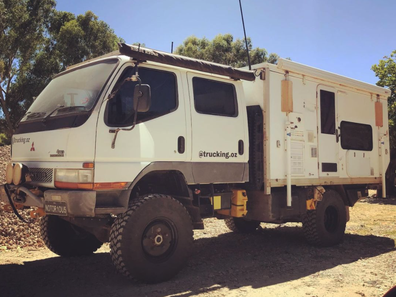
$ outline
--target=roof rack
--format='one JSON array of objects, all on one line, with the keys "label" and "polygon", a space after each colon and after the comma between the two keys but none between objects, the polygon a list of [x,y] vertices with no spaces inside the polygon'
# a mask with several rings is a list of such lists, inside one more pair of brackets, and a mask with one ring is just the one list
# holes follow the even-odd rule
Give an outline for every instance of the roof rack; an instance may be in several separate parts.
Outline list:
[{"label": "roof rack", "polygon": [[240,80],[254,81],[255,77],[254,72],[240,69],[233,68],[233,67],[215,63],[182,56],[140,47],[141,46],[130,45],[123,43],[119,43],[119,50],[121,54],[131,57],[137,60],[146,61],[151,61],[180,67],[224,76],[227,76],[233,79]]}]

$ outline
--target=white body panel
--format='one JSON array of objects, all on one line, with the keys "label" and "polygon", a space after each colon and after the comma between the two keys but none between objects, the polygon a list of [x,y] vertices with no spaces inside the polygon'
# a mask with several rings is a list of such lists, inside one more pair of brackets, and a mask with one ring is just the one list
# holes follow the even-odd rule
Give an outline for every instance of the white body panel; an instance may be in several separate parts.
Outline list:
[{"label": "white body panel", "polygon": [[[145,167],[154,162],[199,163],[248,163],[248,142],[246,110],[241,82],[236,82],[229,79],[204,74],[175,67],[166,66],[156,63],[144,63],[139,66],[172,72],[176,76],[177,86],[177,107],[174,111],[154,119],[139,123],[130,131],[119,131],[114,148],[110,148],[115,134],[108,131],[117,129],[117,127],[109,127],[105,122],[107,100],[103,101],[99,112],[97,128],[97,142],[95,154],[95,182],[133,182],[138,175]],[[194,76],[234,84],[238,98],[238,117],[228,117],[200,114],[195,111],[192,87],[192,80]],[[178,137],[183,137],[185,141],[185,153],[178,153]],[[238,140],[244,141],[244,155],[238,155]],[[191,166],[189,173],[197,179],[195,166]],[[127,62],[118,70],[120,74],[124,68],[133,65]],[[114,78],[104,99],[116,83]],[[220,156],[215,156],[213,152],[218,152]],[[122,127],[127,129],[132,127]]]},{"label": "white body panel", "polygon": [[[187,78],[189,90],[192,131],[191,139],[192,141],[192,147],[191,162],[222,162],[242,163],[248,161],[248,154],[238,155],[238,140],[244,141],[244,152],[248,152],[247,133],[247,129],[246,106],[244,102],[242,84],[236,84],[236,91],[238,102],[238,115],[235,117],[217,116],[199,113],[195,110],[194,105],[192,78],[197,77],[211,79],[211,77],[206,75],[201,75],[191,72],[187,72]],[[217,81],[230,83],[229,79],[216,78]]]},{"label": "white body panel", "polygon": [[[389,141],[387,120],[387,98],[390,94],[388,90],[356,81],[340,76],[288,61],[281,60],[280,66],[263,63],[252,67],[265,70],[265,79],[252,82],[244,82],[244,86],[248,105],[260,105],[264,111],[264,144],[265,150],[264,167],[265,189],[268,194],[271,187],[278,187],[285,186],[287,182],[287,160],[285,128],[288,121],[294,122],[297,127],[291,132],[291,157],[292,161],[291,176],[291,185],[355,184],[380,184],[386,168],[381,164],[389,164]],[[324,134],[321,130],[321,122],[320,89],[334,93],[335,101],[335,127],[339,132],[341,121],[351,122],[372,126],[372,149],[368,151],[343,149],[335,134]],[[281,81],[285,79],[285,72],[288,71],[288,79],[292,81],[293,87],[293,112],[288,114],[281,111]],[[376,126],[375,104],[376,100],[382,102],[383,114],[383,127]],[[385,155],[381,155],[381,139],[384,139]],[[331,164],[329,169],[322,170],[323,163]],[[296,118],[301,118],[299,123]]]},{"label": "white body panel", "polygon": [[[141,171],[145,167],[152,162],[164,161],[181,162],[186,161],[190,158],[191,142],[187,142],[186,151],[183,155],[177,152],[177,141],[179,136],[187,138],[190,133],[189,125],[187,125],[186,111],[185,92],[183,84],[177,83],[177,90],[179,95],[178,106],[176,110],[170,113],[148,121],[137,124],[131,131],[120,131],[117,137],[114,150],[110,147],[114,138],[114,133],[108,132],[118,127],[110,127],[105,124],[105,112],[107,100],[103,101],[98,118],[97,141],[95,163],[95,182],[132,182]],[[171,71],[175,74],[178,82],[183,81],[180,71],[162,66],[157,66],[156,69]],[[120,73],[125,67],[132,66],[131,62],[121,66]],[[111,83],[110,91],[116,82],[115,80]],[[125,129],[131,128],[129,127],[122,127]],[[150,66],[145,65],[145,67],[150,68]]]}]

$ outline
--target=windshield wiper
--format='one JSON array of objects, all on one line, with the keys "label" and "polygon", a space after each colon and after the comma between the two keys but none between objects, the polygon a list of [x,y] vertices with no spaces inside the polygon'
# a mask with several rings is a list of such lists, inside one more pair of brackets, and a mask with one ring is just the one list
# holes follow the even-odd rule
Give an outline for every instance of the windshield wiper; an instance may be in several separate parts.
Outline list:
[{"label": "windshield wiper", "polygon": [[79,105],[73,106],[68,106],[66,107],[62,105],[57,107],[47,115],[44,117],[42,121],[45,123],[47,120],[53,113],[58,112],[58,113],[62,111],[62,112],[67,111],[71,112],[70,111],[79,109],[83,111],[86,111],[86,107],[84,106],[77,106]]},{"label": "windshield wiper", "polygon": [[25,114],[26,118],[27,119],[38,118],[42,116],[42,115],[46,113],[43,112],[28,112]]},{"label": "windshield wiper", "polygon": [[62,105],[58,105],[55,109],[50,112],[50,113],[43,117],[42,122],[45,123],[50,116],[57,111],[62,108],[66,106]]}]

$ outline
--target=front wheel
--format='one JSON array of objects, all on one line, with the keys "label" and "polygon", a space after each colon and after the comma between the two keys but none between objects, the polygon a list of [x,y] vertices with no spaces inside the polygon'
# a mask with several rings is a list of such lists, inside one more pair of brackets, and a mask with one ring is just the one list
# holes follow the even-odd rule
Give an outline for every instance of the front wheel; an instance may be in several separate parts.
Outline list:
[{"label": "front wheel", "polygon": [[114,264],[117,270],[126,276],[150,283],[156,283],[170,279],[182,269],[191,253],[193,240],[192,222],[189,214],[184,206],[178,201],[171,197],[157,194],[142,197],[133,201],[127,211],[117,217],[112,226],[110,236],[110,253]]},{"label": "front wheel", "polygon": [[303,230],[305,237],[309,243],[318,246],[330,246],[335,245],[343,241],[346,224],[346,209],[343,201],[337,192],[332,190],[327,190],[323,196],[323,200],[318,202],[316,210],[308,210],[303,219]]},{"label": "front wheel", "polygon": [[52,252],[65,257],[90,255],[102,246],[102,242],[97,239],[94,235],[71,223],[56,216],[44,216],[40,222],[40,230],[41,236],[45,244]]}]

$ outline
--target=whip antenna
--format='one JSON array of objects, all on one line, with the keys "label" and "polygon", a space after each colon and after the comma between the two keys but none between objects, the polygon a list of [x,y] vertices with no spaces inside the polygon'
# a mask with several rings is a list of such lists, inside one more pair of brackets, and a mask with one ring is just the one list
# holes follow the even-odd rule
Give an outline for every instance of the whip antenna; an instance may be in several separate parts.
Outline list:
[{"label": "whip antenna", "polygon": [[243,14],[241,0],[239,0],[241,15],[242,23],[244,32],[245,42],[247,54],[248,63],[249,67],[249,70],[251,70],[251,65],[249,52],[247,40],[245,27]]}]

